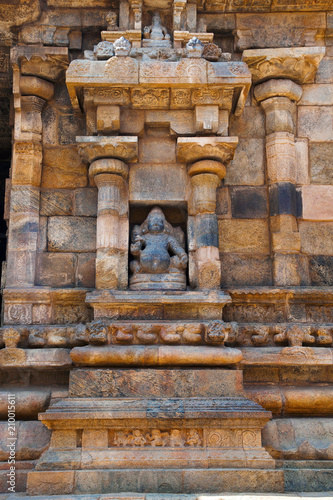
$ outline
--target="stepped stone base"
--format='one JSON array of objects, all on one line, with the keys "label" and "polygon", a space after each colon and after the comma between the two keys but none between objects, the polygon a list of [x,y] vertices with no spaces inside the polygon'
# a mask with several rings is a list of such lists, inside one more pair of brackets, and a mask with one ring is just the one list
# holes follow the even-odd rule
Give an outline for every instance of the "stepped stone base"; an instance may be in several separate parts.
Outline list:
[{"label": "stepped stone base", "polygon": [[29,495],[82,494],[96,494],[126,492],[130,491],[144,493],[175,493],[182,494],[234,492],[284,492],[283,470],[232,469],[190,469],[186,470],[161,469],[149,470],[145,469],[117,470],[43,471],[34,471],[29,474],[28,479],[27,491]]}]

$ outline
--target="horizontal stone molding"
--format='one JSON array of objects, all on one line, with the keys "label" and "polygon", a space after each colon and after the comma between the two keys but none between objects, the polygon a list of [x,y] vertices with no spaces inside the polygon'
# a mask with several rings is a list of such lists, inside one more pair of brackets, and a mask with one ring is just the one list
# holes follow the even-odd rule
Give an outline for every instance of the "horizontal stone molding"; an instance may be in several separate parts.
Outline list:
[{"label": "horizontal stone molding", "polygon": [[177,138],[177,156],[179,161],[189,163],[197,162],[200,160],[213,159],[225,164],[231,161],[234,155],[235,150],[238,144],[238,137],[189,137],[191,138],[183,137]]}]

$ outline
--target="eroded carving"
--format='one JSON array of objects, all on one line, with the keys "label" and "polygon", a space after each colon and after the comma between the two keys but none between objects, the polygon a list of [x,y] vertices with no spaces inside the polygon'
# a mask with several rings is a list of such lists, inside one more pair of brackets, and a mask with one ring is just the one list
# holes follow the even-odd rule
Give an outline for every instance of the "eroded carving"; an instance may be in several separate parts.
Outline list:
[{"label": "eroded carving", "polygon": [[130,265],[131,270],[133,274],[130,283],[130,287],[135,290],[167,289],[174,290],[183,290],[186,286],[185,274],[188,258],[184,248],[184,232],[179,228],[173,228],[166,220],[162,210],[158,207],[154,207],[149,214],[146,220],[139,226],[134,227],[132,233],[132,242],[130,250],[134,258]]}]

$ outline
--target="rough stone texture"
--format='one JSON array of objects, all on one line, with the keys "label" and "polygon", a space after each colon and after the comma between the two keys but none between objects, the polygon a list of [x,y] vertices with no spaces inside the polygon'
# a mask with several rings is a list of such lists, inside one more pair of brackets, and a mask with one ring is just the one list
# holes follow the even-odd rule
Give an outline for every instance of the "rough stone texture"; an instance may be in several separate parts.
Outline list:
[{"label": "rough stone texture", "polygon": [[243,218],[248,219],[255,218],[253,219],[261,218],[265,219],[268,215],[267,198],[267,187],[235,187],[230,189],[232,218],[238,219]]},{"label": "rough stone texture", "polygon": [[97,189],[93,188],[87,188],[83,189],[76,189],[74,192],[74,216],[85,216],[92,217],[97,216]]},{"label": "rough stone texture", "polygon": [[65,286],[74,286],[75,282],[75,272],[76,258],[74,253],[58,253],[46,252],[38,254],[38,271],[36,284],[42,286],[60,287]]},{"label": "rough stone texture", "polygon": [[56,252],[93,252],[96,248],[96,219],[84,217],[50,217],[48,224],[48,250]]},{"label": "rough stone texture", "polygon": [[298,106],[298,135],[301,137],[308,137],[310,141],[317,142],[333,141],[333,108],[329,106]]},{"label": "rough stone texture", "polygon": [[235,254],[221,253],[221,283],[223,287],[230,286],[268,286],[272,285],[272,265],[271,260],[268,256],[256,255]]},{"label": "rough stone texture", "polygon": [[42,187],[51,189],[62,188],[72,188],[85,187],[87,184],[87,166],[83,164],[77,152],[76,147],[70,146],[69,147],[53,148],[44,148],[43,159]]},{"label": "rough stone texture", "polygon": [[333,169],[331,160],[333,155],[333,142],[315,142],[310,144],[309,150],[310,162],[310,172],[311,182],[315,184],[333,184]]},{"label": "rough stone texture", "polygon": [[40,207],[40,215],[45,216],[67,215],[71,215],[72,209],[72,192],[69,190],[48,190],[41,192]]},{"label": "rough stone texture", "polygon": [[220,252],[265,253],[269,253],[269,241],[268,224],[266,220],[238,219],[231,220],[219,220],[219,230]]},{"label": "rough stone texture", "polygon": [[332,250],[333,228],[333,222],[307,222],[303,221],[305,222],[300,222],[300,226],[301,243],[302,251],[308,254],[313,255],[331,255]]},{"label": "rough stone texture", "polygon": [[236,150],[234,158],[228,167],[224,182],[225,185],[260,185],[264,184],[264,165],[265,157],[264,142],[262,139],[240,138],[239,144]]}]

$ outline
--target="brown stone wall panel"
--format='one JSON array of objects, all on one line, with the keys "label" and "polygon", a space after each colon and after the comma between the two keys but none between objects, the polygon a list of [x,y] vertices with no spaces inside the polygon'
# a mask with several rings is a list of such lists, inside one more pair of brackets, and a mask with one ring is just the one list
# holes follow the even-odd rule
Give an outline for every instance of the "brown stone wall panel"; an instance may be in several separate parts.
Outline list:
[{"label": "brown stone wall panel", "polygon": [[29,186],[17,186],[13,185],[11,189],[10,198],[10,213],[17,213],[28,212],[38,214],[40,197],[39,190],[37,187]]},{"label": "brown stone wall panel", "polygon": [[73,286],[75,285],[75,276],[76,256],[72,253],[54,253],[47,252],[38,254],[37,261],[37,275],[36,284],[40,286],[60,287]]},{"label": "brown stone wall panel", "polygon": [[299,227],[301,238],[301,250],[306,253],[312,255],[333,255],[333,222],[316,222],[300,221]]},{"label": "brown stone wall panel", "polygon": [[312,285],[327,286],[333,286],[333,256],[327,256],[319,255],[317,256],[313,256],[309,259],[310,275]]},{"label": "brown stone wall panel", "polygon": [[151,162],[158,163],[169,163],[176,162],[176,142],[168,137],[157,137],[155,138],[147,137],[139,140],[139,163],[147,163]]},{"label": "brown stone wall panel", "polygon": [[63,217],[50,217],[48,223],[48,250],[55,252],[94,252],[96,249],[96,218],[80,217]]},{"label": "brown stone wall panel", "polygon": [[49,145],[54,146],[58,144],[58,115],[56,106],[49,104],[43,109],[42,115],[42,121],[43,125],[42,136],[42,141],[44,145]]},{"label": "brown stone wall panel", "polygon": [[68,494],[73,492],[74,486],[74,471],[46,471],[42,472],[33,472],[29,474],[27,484],[27,495],[47,495],[51,494],[51,493],[55,495],[60,494]]},{"label": "brown stone wall panel", "polygon": [[72,191],[65,189],[61,190],[45,190],[41,192],[40,209],[40,215],[45,216],[67,215],[71,215],[72,211]]},{"label": "brown stone wall panel", "polygon": [[260,255],[253,255],[249,256],[242,254],[235,254],[221,253],[221,281],[222,287],[229,286],[272,286],[272,263],[271,258]]},{"label": "brown stone wall panel", "polygon": [[326,16],[324,12],[312,13],[310,17],[307,13],[284,13],[271,13],[262,15],[252,14],[238,14],[236,17],[237,29],[252,29],[269,28],[271,32],[277,27],[283,27],[286,33],[291,32],[292,28],[307,28],[311,29],[316,28],[326,29]]},{"label": "brown stone wall panel", "polygon": [[59,144],[70,144],[75,143],[75,137],[84,135],[84,116],[71,112],[59,115],[58,120],[58,130]]},{"label": "brown stone wall panel", "polygon": [[76,146],[71,147],[51,148],[44,148],[43,166],[42,175],[42,181],[41,186],[44,188],[49,188],[53,189],[68,188],[66,189],[84,187],[87,185],[87,165],[84,164],[78,154]]},{"label": "brown stone wall panel", "polygon": [[296,11],[300,10],[309,11],[323,11],[328,9],[332,9],[332,4],[331,0],[272,0],[271,10],[290,11]]},{"label": "brown stone wall panel", "polygon": [[333,106],[333,86],[330,84],[307,84],[302,86],[303,91],[302,96],[299,102],[299,105],[306,106],[306,105],[315,106]]},{"label": "brown stone wall panel", "polygon": [[[302,218],[306,220],[333,221],[333,186],[323,185],[325,186],[317,185],[311,185],[309,186],[303,186],[301,191],[302,195]],[[333,252],[333,241],[332,243],[332,254]]]},{"label": "brown stone wall panel", "polygon": [[232,12],[269,12],[270,10],[272,0],[228,0],[227,5],[227,11]]},{"label": "brown stone wall panel", "polygon": [[266,220],[254,219],[232,219],[230,220],[219,220],[219,237],[220,251],[223,252],[259,253],[268,254],[270,249],[268,223]]},{"label": "brown stone wall panel", "polygon": [[40,252],[46,252],[47,250],[47,224],[48,218],[46,217],[39,217],[39,229],[37,237],[37,251]]},{"label": "brown stone wall panel", "polygon": [[329,106],[298,106],[298,130],[297,135],[301,137],[308,137],[310,141],[317,142],[333,141],[333,107]]},{"label": "brown stone wall panel", "polygon": [[[238,136],[240,140],[242,138],[247,138],[251,139],[258,138],[264,139],[266,135],[265,126],[265,115],[262,109],[258,106],[245,106],[242,114],[239,118],[232,114],[230,117],[229,132],[229,136]],[[237,148],[236,151],[237,154]]]},{"label": "brown stone wall panel", "polygon": [[188,179],[186,166],[182,165],[169,165],[164,163],[163,165],[133,165],[130,170],[129,185],[129,193],[130,201],[135,201],[157,203],[164,202],[181,202],[185,200],[186,196],[186,190]]},{"label": "brown stone wall panel", "polygon": [[310,183],[309,170],[309,143],[308,139],[304,138],[298,138],[295,140],[296,162],[297,167],[296,172],[296,184],[301,185],[306,185]]},{"label": "brown stone wall panel", "polygon": [[235,152],[234,158],[228,165],[226,175],[224,179],[224,185],[264,185],[265,148],[264,139],[257,139],[241,138]]},{"label": "brown stone wall panel", "polygon": [[333,166],[332,162],[333,154],[333,142],[323,142],[317,143],[313,142],[315,143],[310,143],[309,151],[310,163],[310,171],[311,183],[318,184],[333,184]]},{"label": "brown stone wall panel", "polygon": [[333,58],[325,56],[322,60],[317,71],[315,79],[316,83],[333,83]]},{"label": "brown stone wall panel", "polygon": [[77,261],[76,282],[76,286],[80,286],[90,288],[95,288],[95,276],[96,268],[95,270],[96,253],[81,253],[83,254],[78,254]]},{"label": "brown stone wall panel", "polygon": [[81,189],[76,189],[74,192],[74,215],[79,216],[97,216],[97,201],[98,193],[96,188],[83,188]]}]

